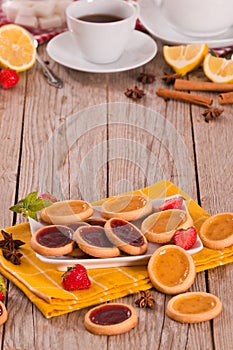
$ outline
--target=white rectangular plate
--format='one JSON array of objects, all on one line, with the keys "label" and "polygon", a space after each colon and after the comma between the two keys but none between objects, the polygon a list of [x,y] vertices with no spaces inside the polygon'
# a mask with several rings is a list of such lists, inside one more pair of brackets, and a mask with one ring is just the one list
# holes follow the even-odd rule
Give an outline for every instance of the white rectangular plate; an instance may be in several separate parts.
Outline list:
[{"label": "white rectangular plate", "polygon": [[[158,249],[161,245],[154,243],[148,242],[148,248],[146,253],[142,255],[136,256],[123,256],[111,258],[104,258],[106,259],[98,258],[72,258],[68,256],[57,256],[53,257],[43,256],[36,253],[36,255],[42,262],[55,265],[58,270],[64,271],[68,266],[72,266],[76,264],[80,264],[84,265],[88,269],[101,268],[116,267],[125,266],[146,265],[153,252]],[[188,254],[193,254],[198,252],[204,247],[198,235],[196,242],[191,249],[187,250]],[[154,207],[159,207],[165,200],[175,198],[182,197],[179,195],[176,195],[164,198],[160,198],[152,200]],[[29,221],[32,233],[33,234],[41,227],[44,225],[31,219]],[[94,217],[99,217],[100,207],[94,207],[95,211]],[[185,201],[183,201],[183,210],[188,211]]]}]

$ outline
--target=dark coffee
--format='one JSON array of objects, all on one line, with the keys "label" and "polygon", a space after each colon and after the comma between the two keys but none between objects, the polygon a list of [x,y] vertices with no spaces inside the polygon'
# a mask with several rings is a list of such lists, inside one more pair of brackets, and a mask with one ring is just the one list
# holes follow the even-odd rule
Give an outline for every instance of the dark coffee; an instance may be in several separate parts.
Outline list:
[{"label": "dark coffee", "polygon": [[115,22],[119,21],[123,19],[122,17],[114,16],[116,15],[100,14],[94,14],[90,15],[87,15],[79,17],[78,19],[86,22],[99,23],[106,23]]}]

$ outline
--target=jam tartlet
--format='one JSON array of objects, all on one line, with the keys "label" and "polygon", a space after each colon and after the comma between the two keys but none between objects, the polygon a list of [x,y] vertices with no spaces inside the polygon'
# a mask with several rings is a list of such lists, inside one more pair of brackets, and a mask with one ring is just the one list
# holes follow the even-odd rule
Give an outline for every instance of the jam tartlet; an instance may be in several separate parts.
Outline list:
[{"label": "jam tartlet", "polygon": [[135,309],[131,306],[125,304],[119,303],[110,303],[98,306],[89,310],[85,316],[84,324],[87,330],[94,334],[105,335],[114,335],[124,333],[129,331],[136,326],[138,322],[138,318]]},{"label": "jam tartlet", "polygon": [[0,302],[0,325],[4,324],[6,321],[8,317],[8,313],[4,304],[1,300]]},{"label": "jam tartlet", "polygon": [[105,224],[107,220],[103,218],[97,217],[94,217],[90,218],[84,221],[88,224],[94,226],[100,226],[104,227]]},{"label": "jam tartlet", "polygon": [[113,218],[119,218],[123,220],[132,221],[148,215],[152,212],[153,207],[151,202],[149,198],[141,194],[127,194],[129,195],[124,195],[112,197],[105,201],[102,205],[101,214],[104,218],[108,219]]},{"label": "jam tartlet", "polygon": [[214,215],[210,217],[205,221],[201,227],[200,232],[200,237],[204,245],[205,246],[212,249],[223,249],[232,245],[233,245],[233,213],[227,212],[225,213],[221,213]]},{"label": "jam tartlet", "polygon": [[121,250],[126,253],[132,255],[137,255],[144,254],[147,249],[147,241],[145,237],[138,228],[128,221],[116,218],[111,218],[113,219],[108,220],[104,226],[106,234],[110,241]]},{"label": "jam tartlet", "polygon": [[81,227],[74,232],[73,238],[77,243],[80,249],[84,252],[94,257],[103,258],[109,258],[116,257],[120,255],[120,250],[110,242],[106,235],[104,228],[100,226],[87,226],[85,227]]},{"label": "jam tartlet", "polygon": [[70,228],[65,226],[59,225],[51,225],[49,226],[45,226],[36,231],[34,235],[33,234],[30,241],[30,245],[33,250],[42,255],[49,256],[58,256],[68,254],[73,250],[75,243],[73,239],[73,235],[74,231]]},{"label": "jam tartlet", "polygon": [[186,229],[193,226],[193,221],[190,215],[186,211],[177,209],[171,209],[163,211],[157,212],[147,217],[142,223],[141,230],[143,234],[144,234],[148,241],[158,243],[166,243],[170,242],[173,236],[177,230],[182,228]]},{"label": "jam tartlet", "polygon": [[74,224],[78,221],[85,220],[94,214],[94,210],[88,202],[80,200],[65,200],[67,201],[62,201],[54,203],[50,206],[45,208],[41,211],[41,215],[40,217],[43,222],[50,224],[55,224],[55,225],[59,224],[61,225]]},{"label": "jam tartlet", "polygon": [[222,304],[218,298],[214,295],[210,293],[202,292],[186,292],[178,295],[171,298],[168,303],[166,309],[166,314],[171,318],[182,323],[194,323],[206,321],[210,320],[216,317],[221,313],[222,309]]},{"label": "jam tartlet", "polygon": [[151,257],[148,264],[148,272],[150,279],[152,283],[156,289],[167,294],[175,294],[185,292],[194,282],[196,274],[195,265],[192,257],[182,248],[178,246],[172,245],[164,245],[156,250]]}]

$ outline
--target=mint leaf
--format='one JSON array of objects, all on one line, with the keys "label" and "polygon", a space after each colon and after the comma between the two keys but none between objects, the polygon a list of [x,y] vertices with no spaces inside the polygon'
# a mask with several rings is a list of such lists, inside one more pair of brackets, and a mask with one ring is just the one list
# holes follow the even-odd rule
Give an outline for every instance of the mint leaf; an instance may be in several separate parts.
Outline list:
[{"label": "mint leaf", "polygon": [[37,191],[29,193],[24,199],[18,200],[20,201],[13,206],[9,208],[12,211],[22,215],[26,218],[30,217],[37,221],[38,221],[37,216],[37,212],[42,210],[44,208],[49,206],[53,204],[53,202],[48,199],[42,198],[38,198],[38,191]]}]

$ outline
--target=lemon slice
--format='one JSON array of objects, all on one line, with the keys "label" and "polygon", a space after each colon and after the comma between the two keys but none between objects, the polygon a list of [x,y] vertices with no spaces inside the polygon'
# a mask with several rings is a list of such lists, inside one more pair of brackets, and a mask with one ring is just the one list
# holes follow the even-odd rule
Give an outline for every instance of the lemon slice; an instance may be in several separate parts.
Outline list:
[{"label": "lemon slice", "polygon": [[232,60],[228,60],[224,58],[212,56],[213,55],[209,54],[205,57],[203,64],[203,69],[205,74],[210,80],[214,82],[225,83],[232,83],[233,81],[233,62]]},{"label": "lemon slice", "polygon": [[36,58],[36,50],[34,46],[33,41],[29,33],[23,28],[17,25],[13,24],[8,24],[0,27],[0,66],[12,69],[18,72],[27,70],[33,66],[35,62]]},{"label": "lemon slice", "polygon": [[208,44],[189,44],[191,45],[169,46],[163,46],[163,54],[164,58],[168,65],[170,65],[176,73],[184,75],[193,70],[200,65],[204,58],[208,52]]}]

